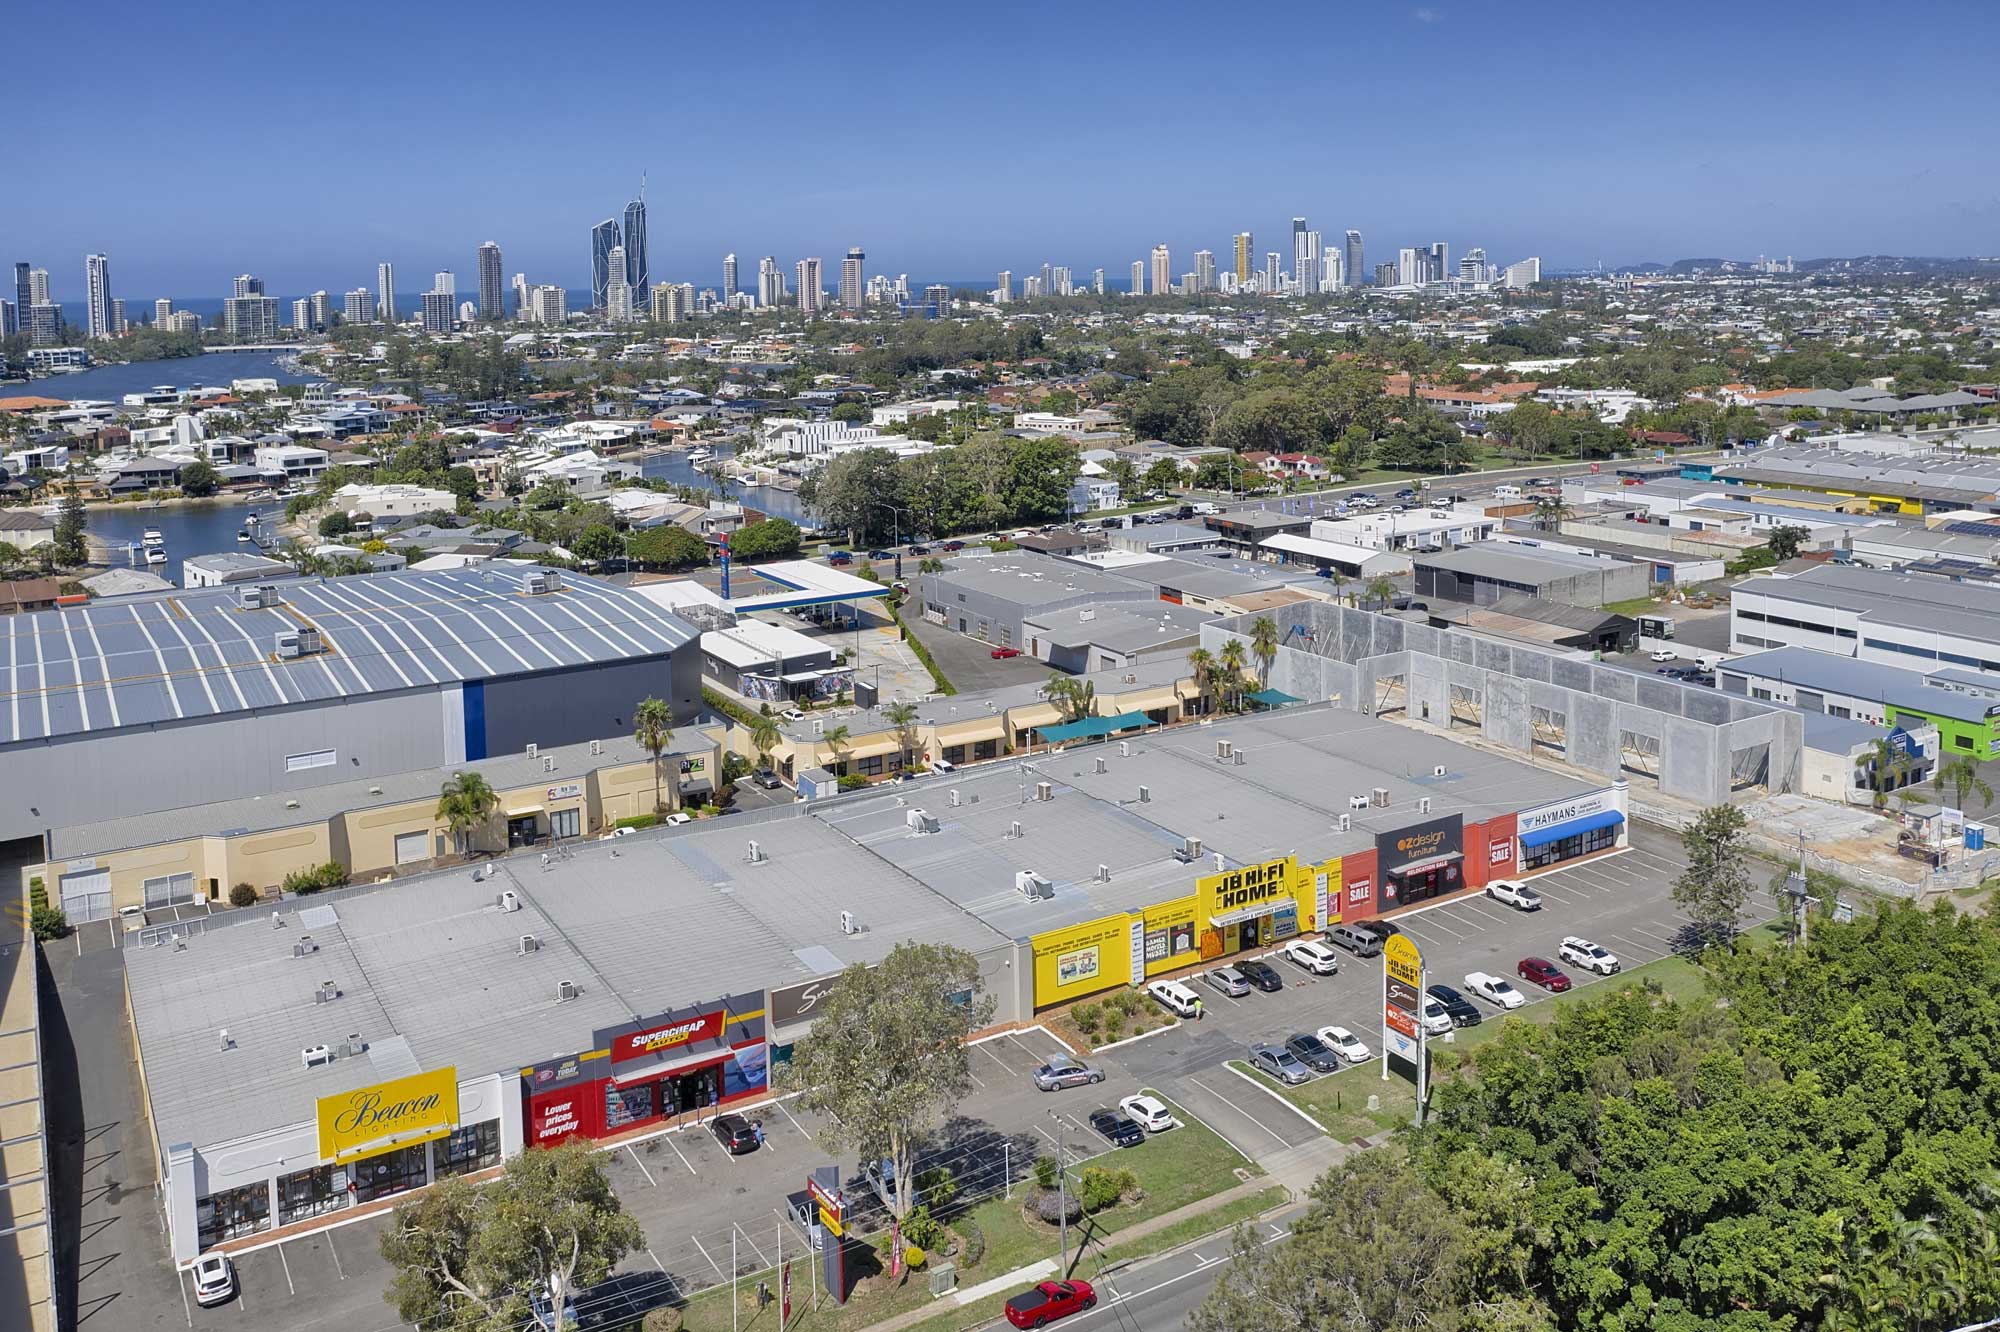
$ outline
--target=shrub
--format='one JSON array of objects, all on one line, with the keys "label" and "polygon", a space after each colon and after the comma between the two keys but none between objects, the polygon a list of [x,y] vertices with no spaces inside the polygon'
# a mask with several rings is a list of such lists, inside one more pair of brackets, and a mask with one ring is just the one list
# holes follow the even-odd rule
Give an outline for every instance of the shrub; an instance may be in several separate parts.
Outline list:
[{"label": "shrub", "polygon": [[916,1188],[931,1206],[944,1210],[956,1196],[959,1190],[953,1173],[949,1168],[940,1166],[920,1172],[915,1177]]},{"label": "shrub", "polygon": [[901,1229],[901,1238],[907,1244],[926,1249],[940,1248],[944,1235],[944,1226],[932,1214],[926,1202],[917,1206],[904,1218]]},{"label": "shrub", "polygon": [[928,1254],[922,1246],[910,1245],[904,1249],[904,1259],[906,1267],[910,1269],[918,1269],[924,1266],[928,1259]]},{"label": "shrub", "polygon": [[683,1311],[675,1307],[662,1307],[648,1311],[640,1322],[641,1332],[679,1332],[683,1321]]},{"label": "shrub", "polygon": [[627,828],[640,829],[647,828],[657,825],[659,815],[652,813],[647,813],[641,815],[615,820],[614,828]]},{"label": "shrub", "polygon": [[32,908],[30,921],[32,930],[36,939],[44,942],[65,937],[71,928],[62,909],[44,904]]},{"label": "shrub", "polygon": [[1055,1190],[1057,1180],[1057,1164],[1052,1157],[1042,1156],[1035,1159],[1032,1170],[1035,1183],[1041,1190]]},{"label": "shrub", "polygon": [[1058,1224],[1065,1219],[1073,1223],[1081,1219],[1083,1212],[1081,1200],[1073,1193],[1061,1193],[1050,1191],[1041,1195],[1035,1205],[1036,1213],[1043,1222],[1052,1225]]},{"label": "shrub", "polygon": [[257,902],[259,895],[255,887],[246,882],[240,882],[232,886],[228,898],[230,905],[240,908],[252,906]]},{"label": "shrub", "polygon": [[837,783],[838,789],[843,792],[866,788],[870,784],[867,778],[859,774],[850,773],[839,777]]},{"label": "shrub", "polygon": [[1082,1171],[1077,1191],[1082,1205],[1086,1210],[1095,1212],[1115,1205],[1127,1194],[1137,1189],[1137,1178],[1130,1170],[1092,1166],[1088,1166]]},{"label": "shrub", "polygon": [[969,1215],[959,1219],[953,1226],[961,1237],[963,1245],[959,1264],[964,1267],[974,1266],[982,1259],[986,1249],[986,1240],[983,1229],[975,1219]]},{"label": "shrub", "polygon": [[32,876],[29,882],[29,898],[31,907],[46,907],[48,903],[47,893],[43,878],[39,876]]},{"label": "shrub", "polygon": [[330,861],[320,865],[295,871],[286,875],[281,885],[284,892],[303,895],[314,893],[327,889],[345,886],[350,881],[347,869],[337,862]]}]

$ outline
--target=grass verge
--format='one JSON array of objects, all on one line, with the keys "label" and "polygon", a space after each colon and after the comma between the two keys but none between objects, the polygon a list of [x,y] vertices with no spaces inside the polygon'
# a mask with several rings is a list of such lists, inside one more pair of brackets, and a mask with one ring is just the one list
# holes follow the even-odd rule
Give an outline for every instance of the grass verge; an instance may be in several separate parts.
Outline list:
[{"label": "grass verge", "polygon": [[[1228,1066],[1256,1081],[1318,1121],[1335,1140],[1350,1143],[1412,1122],[1416,1095],[1412,1085],[1396,1075],[1385,1081],[1380,1076],[1381,1064],[1374,1061],[1320,1076],[1301,1084],[1285,1086],[1240,1060],[1229,1060]],[[1377,1108],[1369,1109],[1368,1098],[1377,1097]]]},{"label": "grass verge", "polygon": [[[1184,1126],[1088,1163],[1130,1170],[1138,1181],[1141,1196],[1102,1210],[1070,1228],[1071,1251],[1089,1235],[1094,1243],[1080,1271],[1092,1270],[1106,1261],[1156,1252],[1208,1231],[1231,1225],[1283,1200],[1285,1192],[1277,1186],[1121,1245],[1116,1240],[1120,1231],[1239,1185],[1238,1169],[1261,1175],[1212,1130],[1183,1113]],[[924,1273],[913,1273],[899,1285],[887,1279],[887,1237],[878,1233],[851,1243],[846,1259],[852,1290],[847,1305],[803,1309],[802,1267],[794,1265],[794,1317],[789,1332],[850,1332],[933,1304]],[[959,1269],[959,1286],[974,1285],[1056,1255],[1057,1229],[1027,1219],[1023,1209],[1036,1188],[1027,1180],[1015,1186],[1012,1198],[994,1198],[965,1209],[986,1237],[986,1252],[977,1264]],[[688,1332],[718,1332],[732,1326],[729,1288],[725,1287],[696,1294],[685,1306],[683,1328]],[[961,1307],[950,1306],[919,1325],[927,1332],[952,1332],[992,1319],[998,1300]],[[776,1305],[757,1310],[754,1298],[756,1279],[743,1281],[735,1321],[736,1332],[775,1332],[779,1319]],[[1084,1167],[1071,1166],[1072,1186]]]}]

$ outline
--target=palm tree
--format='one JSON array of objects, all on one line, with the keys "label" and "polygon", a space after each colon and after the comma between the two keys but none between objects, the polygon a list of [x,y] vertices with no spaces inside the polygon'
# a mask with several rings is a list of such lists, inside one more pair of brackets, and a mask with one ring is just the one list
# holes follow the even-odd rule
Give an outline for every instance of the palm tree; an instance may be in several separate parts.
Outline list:
[{"label": "palm tree", "polygon": [[499,798],[479,772],[459,772],[443,784],[435,816],[448,826],[462,855],[469,857],[472,851],[471,834],[489,819],[499,803]]},{"label": "palm tree", "polygon": [[1214,655],[1207,648],[1197,646],[1188,653],[1187,661],[1195,683],[1198,695],[1205,699],[1210,689],[1217,665]]},{"label": "palm tree", "polygon": [[909,702],[895,702],[882,708],[883,717],[895,728],[903,768],[906,772],[912,765],[916,743],[917,705]]},{"label": "palm tree", "polygon": [[1268,616],[1261,616],[1251,625],[1251,650],[1259,662],[1261,683],[1267,688],[1270,683],[1270,672],[1279,644],[1279,634],[1274,621]]},{"label": "palm tree", "polygon": [[1885,737],[1874,740],[1858,766],[1857,774],[1873,793],[1873,806],[1879,810],[1886,807],[1889,789],[1901,786],[1909,771],[1911,759],[1900,747]]},{"label": "palm tree", "polygon": [[662,790],[661,757],[673,740],[672,716],[670,707],[660,699],[650,697],[641,701],[634,709],[634,739],[651,755],[656,781],[655,813],[665,809]]},{"label": "palm tree", "polygon": [[1980,776],[1976,760],[1968,755],[1952,757],[1939,765],[1933,779],[1933,787],[1942,794],[1948,784],[1953,790],[1955,807],[1964,807],[1968,793],[1977,792],[1985,803],[1990,804],[1994,797],[1993,788]]},{"label": "palm tree", "polygon": [[1240,693],[1242,672],[1246,663],[1247,653],[1242,639],[1233,636],[1222,648],[1218,658],[1218,664],[1224,680],[1225,688],[1230,697],[1230,706],[1234,708],[1236,695]]},{"label": "palm tree", "polygon": [[768,715],[758,714],[749,728],[749,736],[754,750],[758,757],[760,767],[768,767],[770,754],[782,739],[782,733],[775,720]]},{"label": "palm tree", "polygon": [[1533,516],[1538,529],[1546,531],[1559,528],[1561,523],[1574,517],[1574,510],[1560,494],[1539,496],[1534,500]]},{"label": "palm tree", "polygon": [[1396,592],[1393,582],[1388,576],[1378,575],[1366,583],[1362,593],[1363,599],[1374,604],[1378,607],[1387,607],[1392,601]]},{"label": "palm tree", "polygon": [[823,742],[833,751],[836,775],[844,775],[846,761],[844,754],[850,740],[850,728],[843,723],[826,730],[822,737]]}]

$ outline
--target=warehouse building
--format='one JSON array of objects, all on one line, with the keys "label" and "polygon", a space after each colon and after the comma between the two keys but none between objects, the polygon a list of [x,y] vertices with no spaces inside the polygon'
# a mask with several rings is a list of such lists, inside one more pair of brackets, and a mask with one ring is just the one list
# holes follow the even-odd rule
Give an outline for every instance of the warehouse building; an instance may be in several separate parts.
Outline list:
[{"label": "warehouse building", "polygon": [[1559,604],[1592,608],[1648,596],[1651,589],[1650,566],[1550,550],[1488,544],[1483,546],[1416,555],[1413,559],[1416,596],[1485,605],[1517,594]]},{"label": "warehouse building", "polygon": [[853,670],[838,668],[836,647],[830,639],[812,637],[786,627],[743,616],[731,627],[703,631],[700,639],[704,674],[718,685],[742,697],[764,702],[781,703],[797,699],[828,700],[853,687]]},{"label": "warehouse building", "polygon": [[[691,721],[701,709],[698,653],[690,626],[627,591],[587,578],[539,568],[483,566],[462,571],[358,576],[206,590],[34,613],[1,620],[12,688],[0,719],[0,839],[22,839],[21,859],[36,861],[48,830],[254,796],[282,799],[312,788],[421,770],[449,769],[496,754],[630,733],[633,705],[650,695],[670,701],[677,720]],[[77,883],[79,901],[103,891],[88,880]]]},{"label": "warehouse building", "polygon": [[1795,645],[1834,655],[1921,669],[1966,668],[1973,671],[2000,673],[2000,588],[1918,574],[1828,564],[1792,577],[1754,579],[1739,585],[1731,595],[1731,652],[1741,653]]},{"label": "warehouse building", "polygon": [[520,859],[321,895],[295,910],[213,917],[169,946],[127,950],[128,994],[163,1178],[161,1197],[174,1258],[338,1224],[444,1177],[482,1174],[524,1148],[576,1138],[616,1142],[767,1097],[770,1069],[810,1027],[813,1004],[849,965],[878,963],[902,938],[949,944],[972,953],[1000,1024],[1029,1021],[1037,1009],[1203,965],[1331,925],[1479,889],[1490,879],[1624,844],[1625,787],[1592,783],[1339,709],[1317,708],[1138,736],[1120,746],[1045,756],[1031,765],[933,777],[886,792],[593,842],[531,871]]},{"label": "warehouse building", "polygon": [[959,633],[1003,647],[1020,647],[1024,642],[1024,621],[1034,615],[1081,606],[1157,600],[1155,589],[1145,583],[1044,555],[1010,555],[993,558],[955,560],[942,571],[920,575],[916,591],[925,618]]},{"label": "warehouse building", "polygon": [[1932,672],[1869,660],[1836,656],[1802,647],[1784,647],[1726,661],[1717,667],[1717,688],[1731,694],[1793,705],[1805,710],[1906,730],[1936,727],[1946,755],[1968,754],[1982,760],[2000,755],[2000,677],[1959,670]]}]

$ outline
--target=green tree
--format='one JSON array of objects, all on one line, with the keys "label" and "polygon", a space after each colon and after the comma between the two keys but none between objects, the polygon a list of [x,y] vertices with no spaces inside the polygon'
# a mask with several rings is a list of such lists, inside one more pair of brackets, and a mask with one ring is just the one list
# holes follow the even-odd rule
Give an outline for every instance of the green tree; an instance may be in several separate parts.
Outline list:
[{"label": "green tree", "polygon": [[1095,684],[1060,672],[1053,672],[1042,691],[1047,700],[1059,708],[1064,722],[1076,722],[1094,714],[1095,708]]},{"label": "green tree", "polygon": [[1022,522],[1044,521],[1065,516],[1069,510],[1069,491],[1081,465],[1074,446],[1060,439],[1034,439],[1024,441],[1014,450],[1008,486],[1008,503],[1015,520]]},{"label": "green tree", "polygon": [[183,466],[179,473],[179,484],[183,495],[195,498],[203,498],[215,495],[220,490],[221,480],[215,468],[205,460],[197,459]]},{"label": "green tree", "polygon": [[443,784],[434,817],[447,825],[462,856],[469,858],[473,849],[475,831],[489,821],[500,800],[481,773],[475,772],[458,772]]},{"label": "green tree", "polygon": [[1159,458],[1149,465],[1143,477],[1143,482],[1147,491],[1170,495],[1178,492],[1184,482],[1184,474],[1179,464],[1169,458]]},{"label": "green tree", "polygon": [[1378,575],[1371,578],[1365,583],[1361,593],[1362,599],[1376,609],[1383,609],[1390,606],[1395,596],[1395,587],[1393,581],[1385,575]]},{"label": "green tree", "polygon": [[1559,529],[1561,524],[1574,516],[1574,511],[1560,493],[1540,496],[1535,497],[1533,508],[1533,519],[1539,530],[1548,531]]},{"label": "green tree", "polygon": [[345,512],[334,512],[326,515],[319,520],[317,528],[320,537],[335,541],[353,531],[355,526],[354,520]]},{"label": "green tree", "polygon": [[1941,793],[1948,787],[1953,791],[1953,806],[1963,809],[1968,795],[1976,792],[1986,805],[1993,801],[1993,789],[1981,775],[1977,761],[1969,755],[1958,755],[1946,759],[1939,764],[1933,778],[1934,789]]},{"label": "green tree", "polygon": [[1204,647],[1197,646],[1188,652],[1187,662],[1196,686],[1198,696],[1205,700],[1213,688],[1217,666],[1215,655]]},{"label": "green tree", "polygon": [[78,567],[88,562],[88,549],[85,536],[86,526],[86,515],[82,499],[72,491],[64,496],[58,505],[58,514],[53,535],[52,546],[55,562],[64,567]]},{"label": "green tree", "polygon": [[760,767],[769,767],[770,754],[782,740],[782,732],[774,718],[765,714],[756,714],[748,728],[749,736]]},{"label": "green tree", "polygon": [[1232,636],[1222,647],[1217,656],[1217,673],[1224,690],[1226,704],[1233,709],[1239,705],[1243,673],[1248,655],[1242,639]]},{"label": "green tree", "polygon": [[1767,536],[1765,544],[1775,561],[1781,562],[1795,558],[1799,555],[1804,542],[1809,535],[1808,528],[1796,525],[1781,525],[1772,529]]},{"label": "green tree", "polygon": [[775,559],[789,559],[798,557],[801,541],[799,527],[788,519],[768,518],[762,521],[745,526],[731,536],[730,545],[732,556],[747,562]]},{"label": "green tree", "polygon": [[919,711],[915,703],[900,701],[885,705],[882,709],[883,717],[895,730],[904,770],[908,771],[913,766],[914,756],[917,745],[917,727],[919,719]]},{"label": "green tree", "polygon": [[398,1205],[379,1239],[381,1254],[395,1272],[384,1296],[407,1324],[452,1332],[514,1332],[532,1320],[532,1301],[539,1296],[558,1312],[579,1292],[606,1280],[627,1254],[643,1247],[646,1239],[637,1221],[626,1213],[606,1174],[601,1155],[579,1139],[551,1149],[532,1148],[510,1158],[500,1179],[479,1186],[455,1176]]},{"label": "green tree", "polygon": [[851,742],[851,734],[849,726],[844,723],[828,728],[821,737],[824,744],[832,751],[834,759],[833,770],[842,777],[846,776],[846,752]]},{"label": "green tree", "polygon": [[297,574],[305,576],[324,571],[325,562],[308,544],[294,537],[286,539],[273,553],[274,557],[290,565]]},{"label": "green tree", "polygon": [[918,1139],[972,1089],[966,1038],[993,1020],[994,999],[980,995],[980,969],[973,955],[948,945],[900,942],[877,967],[856,964],[845,970],[827,998],[810,1034],[800,1039],[780,1075],[785,1086],[799,1090],[800,1104],[827,1119],[818,1139],[828,1151],[853,1150],[865,1161],[890,1161],[895,1179],[889,1210],[899,1220],[911,1212]]},{"label": "green tree", "polygon": [[1671,899],[1690,917],[1699,931],[1711,941],[1726,939],[1734,933],[1737,917],[1752,890],[1744,841],[1748,818],[1734,805],[1723,804],[1706,808],[1682,830],[1681,839],[1687,866],[1671,888]]},{"label": "green tree", "polygon": [[680,569],[707,562],[708,548],[700,539],[684,529],[670,523],[631,533],[626,539],[626,555],[633,562],[649,568]]},{"label": "green tree", "polygon": [[838,422],[865,424],[871,419],[870,410],[864,404],[857,402],[843,402],[834,406],[829,414],[831,420]]},{"label": "green tree", "polygon": [[1270,683],[1270,673],[1279,645],[1279,633],[1275,622],[1268,616],[1260,616],[1252,623],[1250,640],[1252,653],[1259,663],[1260,683],[1267,688]]},{"label": "green tree", "polygon": [[571,545],[572,553],[578,558],[591,565],[597,565],[616,557],[620,553],[621,544],[614,528],[607,524],[591,524],[580,532]]},{"label": "green tree", "polygon": [[656,780],[655,812],[660,812],[666,808],[663,794],[662,757],[673,741],[672,711],[667,703],[655,697],[649,697],[636,704],[634,711],[634,739],[650,756]]}]

